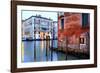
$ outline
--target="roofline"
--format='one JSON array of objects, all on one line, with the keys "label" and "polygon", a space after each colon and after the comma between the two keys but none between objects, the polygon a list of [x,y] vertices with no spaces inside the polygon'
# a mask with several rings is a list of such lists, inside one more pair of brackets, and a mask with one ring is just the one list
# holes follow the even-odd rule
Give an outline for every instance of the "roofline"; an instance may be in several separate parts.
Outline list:
[{"label": "roofline", "polygon": [[48,18],[37,16],[32,16],[34,15],[31,16],[28,18],[24,20],[22,20],[23,22],[28,20],[29,19],[33,17],[41,18],[49,20],[53,20]]}]

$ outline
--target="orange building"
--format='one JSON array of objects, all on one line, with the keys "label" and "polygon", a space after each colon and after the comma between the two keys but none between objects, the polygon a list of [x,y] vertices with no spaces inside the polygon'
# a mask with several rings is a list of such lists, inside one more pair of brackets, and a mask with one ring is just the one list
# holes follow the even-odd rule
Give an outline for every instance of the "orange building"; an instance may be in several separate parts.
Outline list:
[{"label": "orange building", "polygon": [[74,13],[64,12],[60,12],[58,15],[58,46],[60,50],[64,50],[69,49],[69,50],[72,49],[79,49],[83,50],[84,48],[84,51],[89,52],[89,14],[87,13]]}]

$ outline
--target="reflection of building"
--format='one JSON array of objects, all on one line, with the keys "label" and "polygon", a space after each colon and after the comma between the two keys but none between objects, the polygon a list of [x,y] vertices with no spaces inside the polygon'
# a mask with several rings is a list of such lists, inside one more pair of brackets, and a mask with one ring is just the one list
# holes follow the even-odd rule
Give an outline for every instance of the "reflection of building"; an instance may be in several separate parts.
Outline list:
[{"label": "reflection of building", "polygon": [[[56,30],[54,30],[54,32],[53,31],[53,29],[56,29],[58,28],[54,26],[57,25],[57,22],[52,20],[53,19],[43,17],[39,15],[35,15],[37,16],[32,16],[29,18],[23,21],[22,26],[23,29],[22,30],[23,36],[21,36],[25,39],[48,39],[46,38],[50,39],[53,38],[52,34],[52,32],[53,34]],[[57,34],[54,34],[55,37]]]},{"label": "reflection of building", "polygon": [[58,18],[58,43],[59,47],[63,48],[64,47],[65,48],[67,44],[67,47],[74,49],[83,49],[87,51],[89,51],[89,24],[90,26],[89,19],[89,14],[87,13],[72,13],[64,12],[66,13],[62,12],[57,15],[59,15]]}]

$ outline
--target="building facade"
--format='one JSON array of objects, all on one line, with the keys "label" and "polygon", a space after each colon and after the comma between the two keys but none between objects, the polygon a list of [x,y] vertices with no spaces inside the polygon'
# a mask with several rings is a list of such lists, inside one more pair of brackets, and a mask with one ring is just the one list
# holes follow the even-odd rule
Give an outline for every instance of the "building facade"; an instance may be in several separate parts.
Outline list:
[{"label": "building facade", "polygon": [[58,46],[61,50],[62,47],[65,51],[66,49],[67,48],[71,48],[68,50],[73,49],[77,49],[75,50],[79,49],[83,49],[81,50],[85,49],[83,50],[87,52],[89,51],[89,42],[90,44],[89,39],[90,39],[89,36],[90,32],[89,31],[89,24],[90,26],[89,19],[89,14],[87,13],[69,13],[67,12],[63,13],[65,12],[60,12],[58,15]]},{"label": "building facade", "polygon": [[[22,38],[25,39],[51,39],[57,37],[57,35],[56,31],[57,33],[57,27],[54,26],[57,26],[57,21],[53,21],[52,19],[43,17],[40,15],[35,15],[37,16],[32,16],[27,19],[22,21]],[[52,33],[56,33],[56,34],[54,34]],[[55,28],[56,30],[54,30]]]}]

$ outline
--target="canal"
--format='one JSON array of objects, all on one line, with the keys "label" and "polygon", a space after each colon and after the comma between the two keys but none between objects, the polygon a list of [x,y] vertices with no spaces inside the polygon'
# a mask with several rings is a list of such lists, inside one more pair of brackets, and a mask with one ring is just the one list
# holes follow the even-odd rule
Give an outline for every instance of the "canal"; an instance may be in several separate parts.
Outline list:
[{"label": "canal", "polygon": [[[38,62],[43,61],[41,62],[46,61],[57,61],[66,60],[66,54],[59,52],[53,51],[52,52],[50,48],[52,45],[52,41],[51,40],[47,41],[45,40],[38,41],[40,40],[36,41],[22,41],[22,62]],[[79,58],[69,55],[67,55],[67,59],[70,60],[75,60]],[[58,45],[57,44],[58,41],[57,40],[53,40],[53,48],[57,48]],[[49,45],[46,43],[49,42]]]}]

